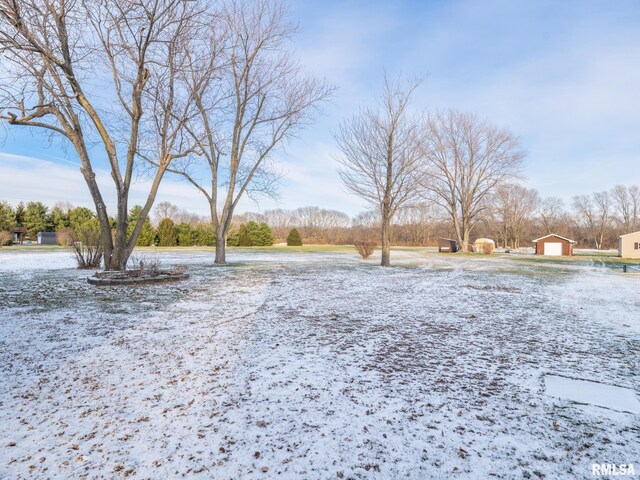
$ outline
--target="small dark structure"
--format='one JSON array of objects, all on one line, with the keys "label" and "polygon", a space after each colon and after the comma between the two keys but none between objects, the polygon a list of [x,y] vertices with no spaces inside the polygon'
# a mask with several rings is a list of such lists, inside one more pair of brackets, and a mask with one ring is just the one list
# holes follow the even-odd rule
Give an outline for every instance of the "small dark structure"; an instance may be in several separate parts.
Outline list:
[{"label": "small dark structure", "polygon": [[557,256],[573,256],[573,246],[576,242],[567,238],[554,234],[550,234],[543,237],[541,237],[532,241],[534,245],[536,255]]},{"label": "small dark structure", "polygon": [[22,244],[24,241],[25,237],[27,233],[27,228],[25,227],[15,227],[11,230],[12,238],[13,236],[12,241],[14,244]]},{"label": "small dark structure", "polygon": [[38,232],[37,237],[37,244],[42,245],[57,245],[58,243],[57,236],[57,232]]},{"label": "small dark structure", "polygon": [[439,238],[439,253],[455,253],[459,251],[458,243],[456,240],[444,238]]}]

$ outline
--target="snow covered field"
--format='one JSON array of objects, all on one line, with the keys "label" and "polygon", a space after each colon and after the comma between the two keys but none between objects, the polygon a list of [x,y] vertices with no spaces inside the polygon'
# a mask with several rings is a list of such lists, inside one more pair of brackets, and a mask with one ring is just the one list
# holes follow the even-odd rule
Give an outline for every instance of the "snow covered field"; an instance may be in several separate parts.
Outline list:
[{"label": "snow covered field", "polygon": [[591,463],[633,464],[640,476],[640,415],[572,402],[545,394],[545,374],[599,382],[640,392],[640,276],[584,263],[542,263],[505,255],[482,257],[436,255],[407,250],[391,254],[398,267],[386,269],[359,260],[354,252],[231,251],[227,267],[214,267],[210,250],[158,253],[164,265],[188,264],[191,278],[184,283],[121,288],[92,287],[84,281],[88,273],[75,270],[69,252],[29,252],[0,250],[0,478],[139,478],[268,479],[591,478]]}]

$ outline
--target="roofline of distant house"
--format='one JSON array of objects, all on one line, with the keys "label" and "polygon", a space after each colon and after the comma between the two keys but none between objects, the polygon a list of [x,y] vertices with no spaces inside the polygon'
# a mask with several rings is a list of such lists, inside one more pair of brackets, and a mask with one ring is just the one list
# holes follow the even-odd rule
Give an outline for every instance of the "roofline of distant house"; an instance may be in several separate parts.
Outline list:
[{"label": "roofline of distant house", "polygon": [[540,240],[550,237],[556,237],[567,241],[571,243],[578,243],[575,241],[562,236],[555,234],[549,234],[534,240],[532,240],[532,243],[536,243]]},{"label": "roofline of distant house", "polygon": [[637,232],[632,232],[622,235],[621,234],[619,238],[625,237],[627,236],[640,234],[640,231],[635,231]]}]

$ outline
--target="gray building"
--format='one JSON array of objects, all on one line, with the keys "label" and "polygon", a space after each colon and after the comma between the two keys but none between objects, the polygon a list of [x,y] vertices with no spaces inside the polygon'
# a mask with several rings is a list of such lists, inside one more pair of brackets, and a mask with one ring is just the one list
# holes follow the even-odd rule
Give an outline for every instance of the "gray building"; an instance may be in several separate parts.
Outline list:
[{"label": "gray building", "polygon": [[38,232],[37,237],[37,243],[40,245],[56,245],[58,244],[57,240],[57,236],[56,232]]}]

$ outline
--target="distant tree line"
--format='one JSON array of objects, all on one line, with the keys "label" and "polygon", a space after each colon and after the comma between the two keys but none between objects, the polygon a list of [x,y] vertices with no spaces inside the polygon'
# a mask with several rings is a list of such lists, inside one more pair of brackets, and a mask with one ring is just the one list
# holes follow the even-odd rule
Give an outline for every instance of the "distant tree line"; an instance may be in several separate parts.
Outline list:
[{"label": "distant tree line", "polygon": [[[576,240],[578,247],[600,249],[615,248],[620,235],[640,230],[640,185],[618,185],[608,191],[573,196],[569,205],[557,197],[542,198],[536,190],[527,188],[517,183],[507,183],[497,186],[494,192],[484,200],[482,213],[473,231],[473,238],[486,237],[494,239],[498,247],[515,248],[530,246],[530,241],[551,232]],[[236,215],[227,235],[227,246],[267,246],[276,243],[298,244],[297,235],[303,244],[353,244],[357,242],[378,242],[381,221],[376,212],[366,211],[351,217],[343,212],[311,206],[294,209],[272,209],[261,212],[248,212]],[[80,228],[98,228],[94,211],[84,207],[75,207],[67,202],[57,202],[50,208],[41,202],[21,202],[14,207],[9,202],[0,200],[0,232],[10,233],[13,228],[20,226],[26,227],[28,236],[34,241],[39,231],[56,231],[60,244],[68,246]],[[208,219],[182,209],[169,202],[159,202],[154,211],[154,223],[145,218],[136,246],[215,246],[216,242],[213,227]],[[451,238],[456,235],[448,213],[436,203],[424,201],[417,205],[409,205],[399,209],[391,226],[391,244],[407,246],[436,246],[439,237]],[[131,230],[134,226],[143,207],[136,205],[128,212],[128,223]],[[288,242],[292,229],[296,231],[292,243]]]},{"label": "distant tree line", "polygon": [[[473,238],[486,237],[494,239],[497,245],[504,248],[517,248],[530,246],[532,240],[550,233],[555,233],[577,241],[577,247],[598,249],[615,248],[620,235],[640,230],[640,187],[636,185],[618,185],[608,191],[573,196],[569,204],[556,197],[542,198],[536,190],[527,188],[520,183],[501,183],[478,204],[479,213],[471,233]],[[272,229],[276,243],[284,242],[291,228],[298,228],[305,244],[352,244],[357,241],[379,241],[380,219],[376,211],[366,211],[351,217],[343,212],[315,207],[303,207],[294,210],[274,209],[259,213],[249,212],[239,215],[236,219],[241,222],[251,221],[267,223]],[[456,238],[456,232],[449,212],[435,202],[424,200],[416,205],[408,205],[399,209],[392,222],[390,236],[392,244],[408,246],[436,246],[439,237]]]}]

